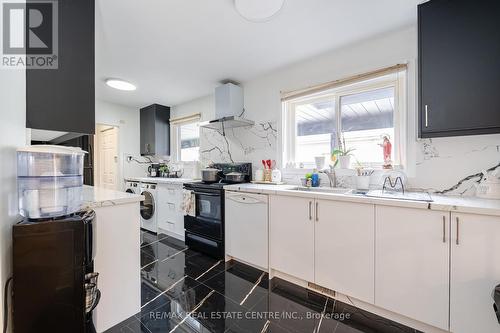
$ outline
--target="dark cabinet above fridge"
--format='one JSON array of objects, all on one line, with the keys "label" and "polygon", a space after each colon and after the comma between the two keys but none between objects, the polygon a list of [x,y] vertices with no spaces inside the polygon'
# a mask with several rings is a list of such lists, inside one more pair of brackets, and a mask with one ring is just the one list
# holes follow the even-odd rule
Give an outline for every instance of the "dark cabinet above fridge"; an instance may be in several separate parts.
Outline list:
[{"label": "dark cabinet above fridge", "polygon": [[151,105],[140,109],[140,151],[141,155],[167,156],[170,155],[170,128],[169,124],[170,114],[170,107],[157,104],[153,104]]},{"label": "dark cabinet above fridge", "polygon": [[36,129],[87,134],[95,134],[95,83],[94,28],[95,24],[94,15],[95,7],[94,0],[61,0],[53,3],[58,6],[58,15],[54,22],[58,36],[57,68],[46,69],[26,68],[26,127]]},{"label": "dark cabinet above fridge", "polygon": [[464,0],[431,0],[418,6],[419,95],[419,137],[423,138],[500,133],[500,18],[500,1],[480,0],[476,1]]}]

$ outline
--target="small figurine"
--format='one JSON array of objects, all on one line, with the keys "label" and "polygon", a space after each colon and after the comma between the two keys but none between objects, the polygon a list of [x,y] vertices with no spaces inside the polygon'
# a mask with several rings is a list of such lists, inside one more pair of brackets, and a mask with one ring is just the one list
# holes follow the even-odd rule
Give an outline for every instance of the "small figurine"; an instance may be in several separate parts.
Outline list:
[{"label": "small figurine", "polygon": [[382,138],[383,138],[383,143],[378,145],[383,148],[383,157],[384,161],[383,168],[386,169],[392,169],[392,162],[391,157],[392,149],[392,145],[389,138],[389,135],[385,134],[384,134]]}]

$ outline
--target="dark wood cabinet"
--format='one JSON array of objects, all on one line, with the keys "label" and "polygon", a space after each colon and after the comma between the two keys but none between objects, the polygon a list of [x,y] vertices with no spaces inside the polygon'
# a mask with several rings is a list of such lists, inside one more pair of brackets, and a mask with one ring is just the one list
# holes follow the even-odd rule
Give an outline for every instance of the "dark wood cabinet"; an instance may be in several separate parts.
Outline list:
[{"label": "dark wood cabinet", "polygon": [[157,104],[154,104],[140,109],[140,151],[141,155],[148,155],[165,156],[170,155],[170,128],[169,124],[170,114],[170,107]]},{"label": "dark wood cabinet", "polygon": [[94,0],[59,0],[58,5],[58,69],[26,69],[26,124],[28,128],[90,134],[95,134],[95,76],[94,69],[95,65],[94,54]]},{"label": "dark wood cabinet", "polygon": [[500,1],[488,0],[432,0],[418,5],[419,93],[419,136],[424,138],[496,133],[500,133]]}]

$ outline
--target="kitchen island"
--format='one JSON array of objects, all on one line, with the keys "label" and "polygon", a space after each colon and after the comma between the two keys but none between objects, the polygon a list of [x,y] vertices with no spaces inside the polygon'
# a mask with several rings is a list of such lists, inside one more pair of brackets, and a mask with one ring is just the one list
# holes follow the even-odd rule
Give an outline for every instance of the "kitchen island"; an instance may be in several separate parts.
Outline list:
[{"label": "kitchen island", "polygon": [[139,312],[141,304],[140,292],[141,288],[140,281],[140,220],[139,207],[140,201],[144,199],[142,195],[133,194],[96,187],[84,186],[83,191],[83,208],[95,210],[96,216],[94,235],[95,271],[99,273],[98,287],[101,292],[101,299],[93,314],[94,324],[97,332],[102,332]]}]

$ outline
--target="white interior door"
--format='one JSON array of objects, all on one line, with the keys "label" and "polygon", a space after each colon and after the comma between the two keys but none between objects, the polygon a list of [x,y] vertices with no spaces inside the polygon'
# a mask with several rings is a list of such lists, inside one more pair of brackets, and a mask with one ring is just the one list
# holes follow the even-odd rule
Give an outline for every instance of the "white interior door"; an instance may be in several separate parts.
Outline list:
[{"label": "white interior door", "polygon": [[99,136],[99,160],[100,166],[99,170],[100,174],[100,186],[109,189],[117,190],[117,183],[118,155],[117,157],[118,129],[115,127],[109,127],[100,131]]}]

